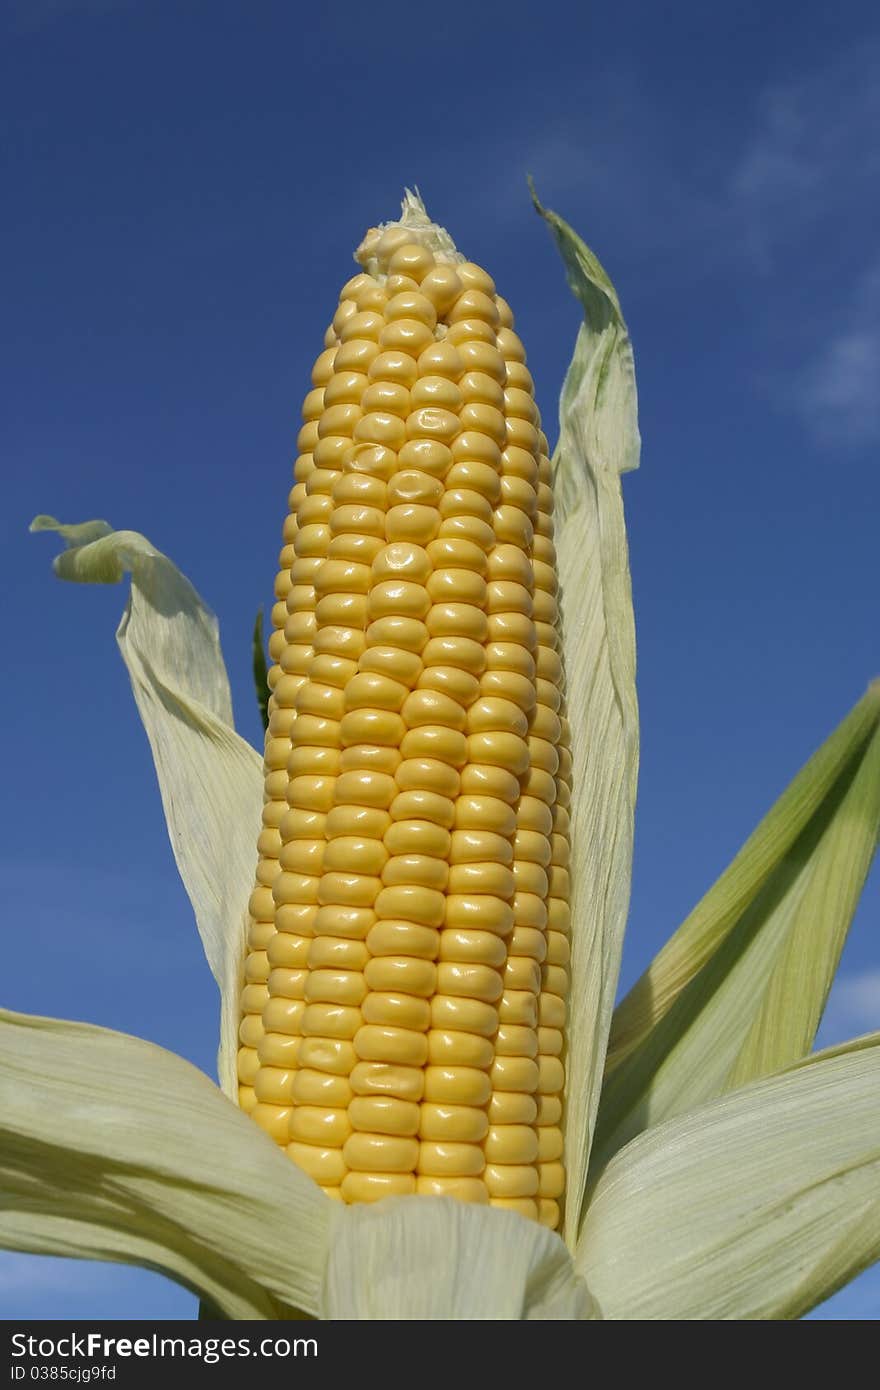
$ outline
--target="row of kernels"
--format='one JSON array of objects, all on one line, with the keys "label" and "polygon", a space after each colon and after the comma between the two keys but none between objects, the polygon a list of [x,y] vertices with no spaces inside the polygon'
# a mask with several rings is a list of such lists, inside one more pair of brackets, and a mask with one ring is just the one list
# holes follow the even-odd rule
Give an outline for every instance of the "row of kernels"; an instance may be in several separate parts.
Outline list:
[{"label": "row of kernels", "polygon": [[[255,890],[251,898],[245,985],[242,997],[241,1048],[239,1054],[240,1104],[265,1124],[278,1127],[278,1113],[268,1113],[254,1086],[265,1056],[277,1056],[279,1048],[267,1042],[262,1013],[269,998],[268,982],[275,936],[275,906],[271,891],[280,870],[281,837],[280,826],[286,811],[286,766],[295,714],[295,698],[312,653],[307,633],[300,642],[295,634],[289,644],[285,629],[291,610],[314,608],[314,593],[309,581],[314,572],[315,560],[308,562],[309,574],[293,576],[298,528],[297,509],[305,495],[304,481],[315,468],[310,451],[317,441],[317,420],[323,405],[322,391],[332,373],[332,357],[326,352],[319,357],[311,374],[315,390],[306,400],[298,445],[300,452],[294,469],[295,483],[289,498],[290,510],[283,529],[283,542],[275,588],[277,601],[272,613],[273,631],[269,641],[271,690],[264,762],[265,772],[265,795]],[[286,647],[294,669],[282,670],[277,661]]]},{"label": "row of kernels", "polygon": [[[345,420],[324,409],[319,423],[314,470],[309,474],[298,513],[302,532],[309,533],[293,568],[312,558],[321,558],[312,576],[314,603],[292,613],[285,632],[288,640],[307,630],[316,648],[296,698],[297,716],[288,768],[290,811],[282,824],[282,873],[276,886],[276,922],[300,929],[285,934],[283,957],[269,981],[271,1001],[265,1012],[283,1028],[293,1066],[285,1073],[270,1070],[262,1084],[275,1087],[275,1099],[292,1103],[285,1136],[282,1110],[275,1117],[276,1138],[286,1137],[298,1150],[310,1145],[311,1174],[331,1187],[339,1185],[341,1144],[348,1132],[346,1079],[338,1070],[346,1045],[361,1020],[357,1006],[365,991],[359,972],[309,967],[316,936],[323,926],[338,931],[340,913],[334,911],[333,876],[324,874],[327,839],[325,829],[337,777],[344,767],[339,743],[345,688],[357,668],[351,650],[363,628],[351,599],[364,589],[361,538],[348,546],[336,504],[343,490],[344,468],[352,452]],[[341,907],[356,915],[359,901],[343,890]],[[348,504],[356,521],[359,494]],[[333,922],[322,921],[321,910],[329,906]],[[295,582],[287,603],[297,595]]]}]

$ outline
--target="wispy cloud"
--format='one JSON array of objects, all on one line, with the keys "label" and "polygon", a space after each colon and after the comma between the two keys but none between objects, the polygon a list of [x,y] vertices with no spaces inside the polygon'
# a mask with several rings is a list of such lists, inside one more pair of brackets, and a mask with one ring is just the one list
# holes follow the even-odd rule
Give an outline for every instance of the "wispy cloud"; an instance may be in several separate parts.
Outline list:
[{"label": "wispy cloud", "polygon": [[827,339],[800,373],[793,392],[793,401],[819,442],[825,444],[863,445],[880,440],[880,263],[880,259],[860,279]]},{"label": "wispy cloud", "polygon": [[731,175],[727,194],[744,230],[748,247],[765,269],[789,248],[793,239],[800,243],[831,223],[839,228],[842,216],[863,214],[876,198],[876,181],[880,168],[880,147],[875,135],[880,125],[880,85],[876,81],[880,45],[872,42],[846,52],[822,70],[769,86],[759,100],[754,128]]}]

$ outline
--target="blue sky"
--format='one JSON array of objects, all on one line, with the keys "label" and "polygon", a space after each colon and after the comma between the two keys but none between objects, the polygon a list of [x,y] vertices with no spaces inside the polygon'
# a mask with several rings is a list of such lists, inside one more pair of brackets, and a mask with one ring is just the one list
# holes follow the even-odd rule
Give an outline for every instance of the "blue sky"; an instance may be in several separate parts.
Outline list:
[{"label": "blue sky", "polygon": [[[644,445],[642,469],[625,483],[639,650],[643,750],[632,917],[622,976],[628,985],[714,879],[780,790],[880,671],[876,607],[877,445],[880,438],[880,252],[877,241],[880,24],[868,3],[600,4],[553,0],[417,8],[387,0],[377,14],[344,0],[320,9],[267,0],[8,0],[1,19],[0,100],[5,127],[4,293],[2,463],[5,784],[0,881],[6,919],[5,1003],[20,1010],[82,1018],[149,1037],[212,1071],[218,1006],[167,842],[151,764],[113,639],[124,590],[80,590],[52,579],[52,542],[25,531],[35,512],[138,529],[183,566],[219,617],[241,731],[260,737],[249,682],[249,635],[256,605],[269,602],[302,394],[353,250],[368,225],[395,216],[403,184],[418,184],[433,215],[491,272],[518,316],[549,434],[578,319],[548,235],[529,206],[525,174],[596,250],[616,282],[635,343]],[[155,1274],[0,1255],[0,1306],[7,1316],[191,1316],[193,1299]],[[870,879],[821,1035],[829,1041],[880,1026],[877,872]],[[880,1276],[875,1271],[835,1298],[818,1316],[870,1320],[880,1313]]]}]

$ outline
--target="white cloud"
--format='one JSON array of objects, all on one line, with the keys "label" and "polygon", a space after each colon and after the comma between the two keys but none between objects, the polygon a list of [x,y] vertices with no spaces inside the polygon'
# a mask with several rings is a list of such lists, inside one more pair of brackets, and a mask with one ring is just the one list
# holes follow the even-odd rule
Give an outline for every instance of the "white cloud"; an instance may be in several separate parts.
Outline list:
[{"label": "white cloud", "polygon": [[788,250],[825,226],[840,228],[842,218],[864,212],[869,201],[874,199],[880,160],[876,132],[880,124],[880,86],[877,82],[878,46],[870,42],[841,55],[822,70],[768,87],[759,100],[755,127],[731,175],[728,191],[731,205],[744,229],[746,244],[764,270]]},{"label": "white cloud", "polygon": [[864,445],[880,439],[880,266],[880,262],[862,276],[837,325],[801,372],[794,391],[794,403],[818,440],[824,444]]}]

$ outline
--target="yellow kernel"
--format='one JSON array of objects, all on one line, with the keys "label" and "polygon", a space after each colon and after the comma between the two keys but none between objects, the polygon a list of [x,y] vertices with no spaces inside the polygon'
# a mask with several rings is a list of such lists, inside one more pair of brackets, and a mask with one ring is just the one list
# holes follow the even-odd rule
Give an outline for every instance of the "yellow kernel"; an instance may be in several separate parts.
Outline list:
[{"label": "yellow kernel", "polygon": [[382,889],[376,900],[376,911],[380,918],[411,920],[429,927],[439,927],[443,921],[447,906],[447,900],[442,892],[424,887],[396,886]]},{"label": "yellow kernel", "polygon": [[353,1068],[349,1077],[353,1092],[358,1095],[390,1095],[404,1100],[417,1101],[421,1099],[424,1086],[424,1073],[421,1066],[406,1066],[401,1064],[372,1061],[359,1061]]},{"label": "yellow kernel", "polygon": [[371,992],[365,999],[363,1010],[364,1023],[395,1029],[404,1029],[419,1032],[425,1031],[430,1023],[430,1005],[426,999],[399,993],[387,992]]},{"label": "yellow kernel", "polygon": [[357,1008],[327,1003],[314,1003],[307,1005],[302,1017],[302,1032],[304,1037],[338,1038],[350,1040],[354,1037],[362,1023],[361,1011]]},{"label": "yellow kernel", "polygon": [[297,1104],[319,1106],[327,1108],[345,1108],[351,1099],[352,1093],[348,1080],[344,1077],[312,1070],[300,1069],[295,1074],[293,1085],[293,1099]]},{"label": "yellow kernel", "polygon": [[537,1116],[538,1107],[534,1096],[521,1092],[510,1092],[494,1091],[490,1100],[488,1110],[488,1119],[493,1126],[505,1125],[531,1125]]},{"label": "yellow kernel", "polygon": [[414,317],[404,317],[382,325],[378,335],[378,340],[382,351],[397,350],[416,357],[433,342],[433,330],[423,321]]},{"label": "yellow kernel", "polygon": [[343,1147],[343,1158],[350,1168],[357,1172],[410,1173],[415,1168],[419,1154],[419,1143],[414,1138],[357,1132],[350,1136]]},{"label": "yellow kernel", "polygon": [[437,438],[418,438],[407,440],[398,453],[398,463],[401,471],[415,471],[439,480],[443,479],[451,466],[453,461],[450,447]]},{"label": "yellow kernel", "polygon": [[484,373],[495,379],[502,386],[506,385],[507,375],[504,359],[496,347],[487,342],[474,339],[455,344],[465,371],[474,371]]},{"label": "yellow kernel", "polygon": [[[367,991],[363,974],[359,971],[309,968],[305,988],[306,1001],[347,1006],[355,1009],[362,1003]],[[306,1009],[302,1025],[304,1034],[316,1034],[321,1032],[321,1016]],[[341,1032],[337,1028],[329,1030],[328,1036],[352,1036],[347,1032]]]},{"label": "yellow kernel", "polygon": [[406,434],[408,439],[413,440],[427,439],[436,440],[449,446],[462,429],[458,414],[451,410],[440,406],[431,404],[419,406],[406,417]]},{"label": "yellow kernel", "polygon": [[537,1158],[542,1164],[562,1159],[564,1144],[561,1130],[555,1126],[545,1126],[537,1130],[538,1144]]},{"label": "yellow kernel", "polygon": [[437,313],[429,297],[417,291],[406,291],[393,295],[388,301],[385,307],[385,316],[388,323],[410,319],[427,326],[432,333],[437,321]]},{"label": "yellow kernel", "polygon": [[414,358],[407,353],[396,350],[382,352],[375,356],[369,365],[368,374],[370,381],[386,381],[393,382],[406,388],[412,387],[419,378],[419,370]]},{"label": "yellow kernel", "polygon": [[420,291],[430,299],[438,315],[445,315],[462,293],[464,286],[454,267],[446,264],[435,264],[421,279]]},{"label": "yellow kernel", "polygon": [[510,326],[504,326],[498,330],[497,338],[499,349],[506,359],[523,364],[526,359],[525,351],[522,343],[517,334],[513,332]]},{"label": "yellow kernel", "polygon": [[417,759],[426,758],[440,760],[455,768],[462,768],[468,757],[467,739],[464,733],[445,724],[420,725],[407,731],[400,743],[401,754],[406,759]]},{"label": "yellow kernel", "polygon": [[429,375],[419,378],[413,385],[411,394],[412,408],[427,406],[446,410],[457,414],[463,403],[462,392],[456,384],[444,376],[436,375]]},{"label": "yellow kernel", "polygon": [[341,1183],[340,1191],[342,1199],[347,1203],[380,1201],[388,1197],[412,1195],[416,1192],[416,1178],[409,1172],[352,1172],[347,1173]]},{"label": "yellow kernel", "polygon": [[489,1100],[491,1089],[490,1080],[486,1072],[475,1067],[461,1066],[428,1066],[425,1071],[425,1083],[424,1096],[427,1101],[439,1104],[482,1106]]},{"label": "yellow kernel", "polygon": [[513,898],[515,883],[514,875],[509,868],[492,862],[478,863],[472,862],[456,865],[450,868],[448,878],[448,892],[458,893],[491,894],[504,898]]},{"label": "yellow kernel", "polygon": [[538,1064],[530,1058],[518,1056],[502,1056],[495,1058],[491,1068],[491,1078],[493,1090],[533,1093],[537,1091],[539,1086],[539,1071]]},{"label": "yellow kernel", "polygon": [[418,1133],[421,1139],[430,1141],[478,1143],[486,1136],[489,1127],[485,1111],[479,1108],[461,1105],[422,1103]]},{"label": "yellow kernel", "polygon": [[438,342],[432,341],[421,350],[418,360],[418,368],[420,376],[438,375],[457,382],[465,370],[464,360],[454,345],[448,341]]},{"label": "yellow kernel", "polygon": [[505,964],[507,953],[505,942],[498,936],[490,932],[478,930],[456,930],[448,928],[441,933],[439,957],[440,961],[450,961],[460,963],[476,962],[485,966],[493,966],[496,970]]},{"label": "yellow kernel", "polygon": [[[403,956],[373,957],[366,968],[364,978],[370,989],[378,994],[395,994],[403,991],[406,995],[417,996],[421,1001],[430,997],[436,988],[436,968],[432,961]],[[416,1026],[412,1022],[402,1026]],[[395,1021],[387,1018],[381,1021]],[[370,1017],[369,1021],[379,1021]]]},{"label": "yellow kernel", "polygon": [[363,941],[376,920],[376,915],[372,908],[334,903],[317,908],[313,926],[314,935]]},{"label": "yellow kernel", "polygon": [[305,981],[307,972],[304,968],[300,973],[302,977],[302,984],[298,995],[272,998],[266,997],[262,1011],[264,1028],[269,1032],[296,1036],[301,1030],[301,1020],[305,1006],[304,999]]},{"label": "yellow kernel", "polygon": [[275,931],[268,946],[268,957],[271,966],[278,966],[286,970],[304,970],[309,963],[309,950],[311,938],[292,935],[283,931]]},{"label": "yellow kernel", "polygon": [[254,1105],[250,1112],[251,1117],[274,1141],[283,1145],[287,1141],[291,1107],[264,1103],[255,1101]]},{"label": "yellow kernel", "polygon": [[542,1225],[554,1230],[558,1227],[560,1220],[560,1209],[559,1204],[555,1201],[541,1197],[538,1201],[538,1218]]},{"label": "yellow kernel", "polygon": [[454,666],[443,666],[435,665],[424,670],[418,682],[419,689],[436,690],[448,696],[466,708],[479,693],[479,683],[475,676]]},{"label": "yellow kernel", "polygon": [[423,669],[423,663],[417,654],[393,647],[374,647],[367,649],[360,658],[359,665],[361,672],[366,672],[387,677],[407,690],[415,684]]},{"label": "yellow kernel", "polygon": [[413,504],[391,506],[385,518],[385,538],[390,541],[408,541],[423,545],[431,541],[437,534],[440,520],[436,509],[432,506]]},{"label": "yellow kernel", "polygon": [[286,1153],[295,1163],[317,1182],[330,1185],[335,1185],[343,1180],[347,1171],[340,1149],[333,1147],[322,1147],[308,1143],[292,1142],[286,1146]]},{"label": "yellow kernel", "polygon": [[[381,508],[352,504],[335,507],[331,520],[330,528],[335,538],[352,533],[356,536],[381,540],[384,535],[384,516]],[[347,541],[346,548],[351,559],[353,549],[361,550],[361,547],[351,547]]]},{"label": "yellow kernel", "polygon": [[[494,441],[500,450],[507,444],[510,433],[509,425],[514,422],[507,422],[502,411],[493,406],[481,401],[469,401],[464,404],[459,414],[462,431],[476,431]],[[517,421],[517,428],[522,423]]]},{"label": "yellow kernel", "polygon": [[309,1143],[324,1147],[341,1147],[353,1130],[345,1108],[333,1109],[303,1105],[296,1105],[293,1109],[290,1119],[289,1132],[291,1141]]},{"label": "yellow kernel", "polygon": [[477,963],[466,963],[444,960],[437,966],[437,987],[440,994],[466,999],[475,999],[487,1004],[495,1004],[500,997],[503,987],[501,978],[497,970],[489,966]]},{"label": "yellow kernel", "polygon": [[417,886],[445,891],[450,868],[444,859],[418,854],[403,854],[389,858],[382,872],[382,881],[386,886],[403,885]]},{"label": "yellow kernel", "polygon": [[357,1060],[357,1055],[351,1042],[346,1039],[316,1037],[303,1037],[299,1051],[299,1061],[301,1066],[345,1076],[349,1075]]},{"label": "yellow kernel", "polygon": [[534,1163],[538,1155],[538,1140],[536,1132],[531,1126],[519,1125],[507,1125],[489,1127],[483,1146],[487,1164],[517,1165]]},{"label": "yellow kernel", "polygon": [[396,785],[392,777],[386,774],[363,771],[354,771],[344,773],[336,779],[335,786],[330,792],[330,803],[326,809],[330,809],[335,794],[335,805],[350,804],[387,810],[396,794]]},{"label": "yellow kernel", "polygon": [[386,709],[395,712],[399,711],[408,694],[408,686],[387,676],[371,672],[366,673],[360,672],[348,682],[344,694],[346,711],[362,708]]},{"label": "yellow kernel", "polygon": [[495,544],[495,536],[491,526],[485,521],[472,514],[447,514],[441,524],[438,534],[440,538],[466,539],[473,544],[478,544],[484,551],[488,551]]},{"label": "yellow kernel", "polygon": [[258,1050],[261,1064],[267,1066],[275,1066],[285,1069],[298,1066],[302,1037],[296,1034],[267,1033],[262,1039]]},{"label": "yellow kernel", "polygon": [[[461,379],[459,386],[464,401],[468,403],[477,402],[493,407],[497,411],[502,411],[505,403],[505,391],[495,377],[479,371],[468,371]],[[479,429],[479,425],[473,427]]]},{"label": "yellow kernel", "polygon": [[392,854],[423,854],[445,859],[449,853],[451,841],[449,832],[442,827],[425,821],[413,819],[408,821],[399,821],[392,824],[385,833],[384,840],[385,849]]},{"label": "yellow kernel", "polygon": [[537,995],[541,985],[541,967],[536,961],[529,957],[519,957],[509,956],[504,970],[505,988],[512,990],[530,990]]},{"label": "yellow kernel", "polygon": [[476,1176],[482,1173],[485,1163],[481,1148],[476,1144],[449,1142],[422,1142],[419,1147],[418,1162],[418,1172],[425,1175],[436,1176]]},{"label": "yellow kernel", "polygon": [[452,827],[455,819],[455,804],[451,799],[430,791],[419,789],[411,789],[398,794],[390,804],[389,810],[393,820],[423,819],[431,821],[447,829]]},{"label": "yellow kernel", "polygon": [[480,1178],[419,1175],[416,1179],[416,1194],[427,1196],[453,1197],[460,1201],[486,1204],[489,1199],[485,1185]]},{"label": "yellow kernel", "polygon": [[488,623],[485,613],[475,605],[463,603],[434,603],[425,617],[426,627],[431,637],[461,637],[478,644],[484,643],[488,632]]},{"label": "yellow kernel", "polygon": [[[484,1179],[491,1198],[502,1198],[507,1199],[532,1197],[537,1195],[539,1187],[538,1172],[534,1165],[500,1164],[486,1163]],[[527,1214],[534,1216],[537,1210],[533,1202]]]},{"label": "yellow kernel", "polygon": [[541,994],[539,1002],[539,1022],[543,1026],[561,1029],[565,1026],[567,1011],[567,1006],[564,998],[545,992]]},{"label": "yellow kernel", "polygon": [[496,1038],[496,1056],[521,1056],[535,1058],[538,1054],[538,1038],[535,1030],[529,1026],[509,1024],[500,1024]]},{"label": "yellow kernel", "polygon": [[322,905],[334,905],[354,907],[372,907],[381,886],[381,881],[378,877],[348,872],[325,872],[320,879],[317,891],[317,900]]},{"label": "yellow kernel", "polygon": [[492,1065],[494,1049],[491,1039],[476,1034],[448,1029],[433,1029],[427,1034],[428,1046],[428,1060],[432,1066],[480,1068],[488,1068]]},{"label": "yellow kernel", "polygon": [[[368,947],[374,957],[399,955],[433,961],[438,950],[439,932],[422,924],[399,919],[384,919],[376,923],[369,932]],[[387,981],[388,977],[374,973],[370,962],[368,980]],[[415,993],[424,992],[420,987]],[[417,973],[416,978],[423,978]]]},{"label": "yellow kernel", "polygon": [[447,1029],[476,1034],[486,1038],[492,1038],[497,1030],[497,1009],[482,1001],[454,996],[436,995],[431,999],[431,1024],[434,1029]]},{"label": "yellow kernel", "polygon": [[562,1163],[558,1162],[540,1163],[538,1167],[539,1194],[543,1197],[556,1199],[561,1195],[565,1186],[565,1175]]},{"label": "yellow kernel", "polygon": [[333,373],[336,348],[327,348],[316,359],[311,376],[312,383],[316,386],[327,384]]},{"label": "yellow kernel", "polygon": [[349,1107],[349,1119],[354,1130],[383,1134],[403,1136],[416,1136],[419,1130],[419,1106],[415,1103],[384,1096],[354,1098]]},{"label": "yellow kernel", "polygon": [[[433,757],[405,759],[399,766],[395,775],[396,782],[401,791],[417,790],[434,792],[445,798],[455,797],[459,793],[460,779],[458,772],[446,763]],[[425,816],[417,816],[413,819],[425,819]]]},{"label": "yellow kernel", "polygon": [[239,1039],[246,1048],[255,1048],[263,1036],[263,1026],[261,1016],[246,1014],[242,1019],[239,1030]]},{"label": "yellow kernel", "polygon": [[363,743],[352,743],[342,749],[340,766],[342,772],[363,770],[393,776],[400,762],[400,754],[396,747],[381,745],[374,741],[370,741]]},{"label": "yellow kernel", "polygon": [[426,247],[415,241],[409,241],[393,250],[388,261],[388,274],[404,274],[419,282],[434,269],[435,262],[433,253]]},{"label": "yellow kernel", "polygon": [[[238,1053],[238,1079],[245,1084],[250,1084],[254,1082],[260,1070],[260,1062],[255,1049],[242,1047]],[[285,1092],[278,1104],[284,1104],[288,1097]]]},{"label": "yellow kernel", "polygon": [[[514,902],[515,929],[509,944],[511,956],[527,956],[541,963],[546,955],[546,935],[541,926],[546,923],[546,908],[541,898],[536,895],[523,893],[515,895]],[[528,921],[534,922],[533,926],[523,925]],[[523,901],[528,907],[523,911]]]},{"label": "yellow kernel", "polygon": [[551,1095],[541,1094],[536,1097],[537,1103],[536,1125],[541,1126],[553,1126],[559,1124],[562,1114],[562,1098],[557,1095]]},{"label": "yellow kernel", "polygon": [[253,1082],[257,1102],[276,1106],[290,1105],[291,1100],[294,1073],[289,1070],[268,1066],[262,1066],[252,1075],[242,1079]]},{"label": "yellow kernel", "polygon": [[460,705],[449,697],[437,691],[429,689],[422,689],[408,693],[401,710],[402,717],[409,729],[428,724],[446,725],[449,729],[463,730],[465,726],[465,714]]}]

